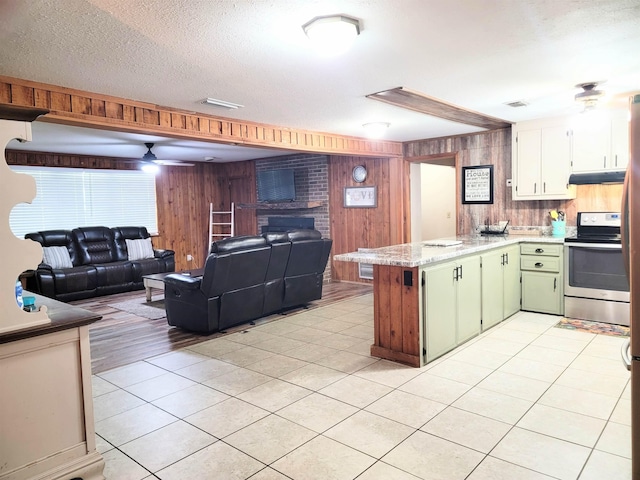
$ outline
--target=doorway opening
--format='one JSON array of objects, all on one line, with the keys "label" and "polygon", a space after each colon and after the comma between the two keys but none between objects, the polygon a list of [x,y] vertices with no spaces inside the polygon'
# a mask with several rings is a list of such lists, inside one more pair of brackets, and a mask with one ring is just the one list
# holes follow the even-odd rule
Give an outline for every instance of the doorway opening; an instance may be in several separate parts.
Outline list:
[{"label": "doorway opening", "polygon": [[411,241],[416,242],[456,236],[457,232],[457,183],[455,154],[441,157],[418,159],[410,164],[411,216]]}]

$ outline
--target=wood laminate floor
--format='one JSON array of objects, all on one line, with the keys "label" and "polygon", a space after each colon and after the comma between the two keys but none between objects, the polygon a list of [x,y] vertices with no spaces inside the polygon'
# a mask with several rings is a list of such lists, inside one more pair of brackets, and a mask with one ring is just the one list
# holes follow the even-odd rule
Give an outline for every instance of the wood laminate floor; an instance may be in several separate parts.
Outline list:
[{"label": "wood laminate floor", "polygon": [[[144,290],[136,291],[71,302],[72,304],[101,315],[103,318],[90,326],[90,339],[92,362],[92,373],[95,374],[212,339],[220,336],[253,327],[253,325],[245,324],[227,330],[223,333],[204,335],[189,332],[168,325],[166,318],[150,319],[120,310],[112,305],[122,302],[139,299],[144,300],[145,296]],[[323,286],[323,299],[309,303],[307,307],[311,309],[356,296],[372,292],[372,285],[344,282],[335,282]],[[275,314],[255,321],[256,326],[282,318],[282,314]],[[154,289],[154,301],[162,297]],[[301,309],[293,309],[286,313],[297,312]]]}]

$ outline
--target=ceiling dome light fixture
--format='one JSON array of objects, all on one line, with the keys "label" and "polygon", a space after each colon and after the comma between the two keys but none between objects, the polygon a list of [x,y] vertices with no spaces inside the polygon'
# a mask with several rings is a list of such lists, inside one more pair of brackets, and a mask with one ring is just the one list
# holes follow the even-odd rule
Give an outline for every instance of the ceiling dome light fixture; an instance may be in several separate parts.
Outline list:
[{"label": "ceiling dome light fixture", "polygon": [[595,89],[597,88],[599,82],[587,82],[574,86],[577,88],[581,88],[583,91],[575,95],[575,101],[583,103],[584,107],[584,111],[592,110],[596,107],[599,99],[604,95],[604,91]]},{"label": "ceiling dome light fixture", "polygon": [[314,45],[321,53],[334,55],[345,52],[349,48],[361,31],[359,19],[339,14],[337,15],[319,16],[314,18],[302,26],[304,32]]},{"label": "ceiling dome light fixture", "polygon": [[371,123],[366,123],[362,125],[366,132],[366,136],[370,138],[379,138],[383,137],[385,133],[390,126],[390,123],[386,122],[369,122]]}]

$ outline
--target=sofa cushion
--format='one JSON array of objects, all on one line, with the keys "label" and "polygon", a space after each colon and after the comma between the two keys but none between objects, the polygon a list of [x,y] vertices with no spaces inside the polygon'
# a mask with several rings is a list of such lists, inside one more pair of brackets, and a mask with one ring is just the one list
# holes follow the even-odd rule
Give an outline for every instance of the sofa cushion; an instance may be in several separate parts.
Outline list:
[{"label": "sofa cushion", "polygon": [[72,232],[69,230],[46,230],[48,231],[33,232],[25,235],[25,239],[29,239],[40,243],[42,247],[61,246],[66,247],[70,255],[71,262],[75,266],[82,264],[77,253],[77,249],[72,236]]},{"label": "sofa cushion", "polygon": [[97,272],[97,287],[119,286],[128,285],[133,283],[133,266],[131,262],[127,261],[123,261],[119,262],[113,262],[93,265]]},{"label": "sofa cushion", "polygon": [[287,232],[288,239],[293,242],[297,241],[310,240],[318,240],[322,238],[322,234],[318,231],[313,229],[292,229]]},{"label": "sofa cushion", "polygon": [[115,260],[119,261],[128,260],[128,254],[127,245],[125,241],[127,239],[133,240],[140,239],[145,239],[150,237],[146,228],[147,227],[124,226],[126,227],[112,227],[111,229],[114,234],[115,243],[117,256]]},{"label": "sofa cushion", "polygon": [[48,265],[53,269],[63,269],[72,268],[73,266],[68,249],[64,246],[53,246],[49,247],[43,247],[43,263]]},{"label": "sofa cushion", "polygon": [[210,253],[216,253],[220,254],[225,253],[262,247],[267,245],[265,238],[258,236],[250,236],[236,236],[212,243]]},{"label": "sofa cushion", "polygon": [[154,253],[150,237],[145,239],[125,239],[128,255],[128,261],[148,259],[154,257]]},{"label": "sofa cushion", "polygon": [[72,230],[72,235],[78,247],[80,259],[84,265],[91,264],[101,264],[116,261],[117,255],[113,231],[106,227],[97,226],[95,227],[81,227]]}]

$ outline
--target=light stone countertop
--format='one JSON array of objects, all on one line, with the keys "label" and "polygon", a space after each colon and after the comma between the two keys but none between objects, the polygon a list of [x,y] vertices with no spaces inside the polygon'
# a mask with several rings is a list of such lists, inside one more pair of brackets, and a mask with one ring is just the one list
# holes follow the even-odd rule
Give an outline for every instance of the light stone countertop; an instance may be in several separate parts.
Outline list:
[{"label": "light stone countertop", "polygon": [[[472,235],[466,236],[451,237],[423,242],[410,243],[377,248],[363,251],[333,255],[334,260],[341,261],[392,266],[411,267],[422,266],[473,254],[497,248],[523,243],[542,243],[563,244],[565,238],[544,236],[535,237],[517,236],[489,236]],[[463,242],[453,246],[430,246],[424,244],[441,241],[445,242],[455,240]]]}]

